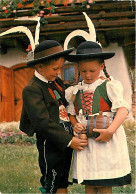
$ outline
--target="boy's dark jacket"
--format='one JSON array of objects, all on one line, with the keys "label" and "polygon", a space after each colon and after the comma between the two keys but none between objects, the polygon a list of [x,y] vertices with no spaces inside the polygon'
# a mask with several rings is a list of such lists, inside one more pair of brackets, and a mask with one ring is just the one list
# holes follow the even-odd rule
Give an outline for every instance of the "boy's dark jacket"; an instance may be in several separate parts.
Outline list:
[{"label": "boy's dark jacket", "polygon": [[[73,136],[69,134],[60,126],[59,121],[59,107],[58,102],[54,99],[52,97],[48,89],[48,83],[46,83],[33,76],[33,77],[23,91],[23,105],[21,117],[20,122],[20,129],[30,135],[32,135],[34,131],[35,133],[36,131],[37,136],[43,138],[53,145],[52,146],[58,147],[58,149],[64,151],[68,144],[71,140]],[[65,87],[62,81],[59,78],[56,80],[60,86],[64,89],[65,89]]]}]

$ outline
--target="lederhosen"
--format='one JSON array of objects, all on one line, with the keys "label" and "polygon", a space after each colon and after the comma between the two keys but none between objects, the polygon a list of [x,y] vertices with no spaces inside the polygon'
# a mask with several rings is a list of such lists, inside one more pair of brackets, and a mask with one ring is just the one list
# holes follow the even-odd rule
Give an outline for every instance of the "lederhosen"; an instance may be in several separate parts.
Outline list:
[{"label": "lederhosen", "polygon": [[[63,153],[56,148],[52,146],[48,140],[47,141],[43,139],[37,135],[37,146],[39,153],[39,164],[41,171],[42,175],[41,179],[41,183],[43,187],[41,190],[44,193],[56,193],[58,187],[59,188],[67,188],[68,186],[68,180],[70,167],[72,155],[72,149],[68,146]],[[54,83],[49,84],[48,89],[50,94],[53,98],[57,100],[59,105],[66,106],[66,102],[64,96],[61,86],[56,82],[52,82]],[[65,122],[62,120],[60,120],[60,125],[64,126],[63,127],[68,133],[73,134],[72,126],[70,122]],[[61,116],[66,116],[66,112],[62,110],[60,110],[61,114],[65,114]]]}]

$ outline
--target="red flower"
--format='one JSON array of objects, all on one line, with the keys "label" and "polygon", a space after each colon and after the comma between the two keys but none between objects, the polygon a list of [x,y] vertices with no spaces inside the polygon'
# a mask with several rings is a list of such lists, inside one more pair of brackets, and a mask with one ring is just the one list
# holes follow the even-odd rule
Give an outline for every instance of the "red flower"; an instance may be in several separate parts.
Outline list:
[{"label": "red flower", "polygon": [[18,8],[22,8],[23,6],[23,4],[22,3],[18,3]]},{"label": "red flower", "polygon": [[21,1],[26,2],[28,0],[23,0]]},{"label": "red flower", "polygon": [[47,3],[50,3],[51,1],[52,0],[47,0]]},{"label": "red flower", "polygon": [[53,13],[49,12],[49,16],[53,15],[51,14]]},{"label": "red flower", "polygon": [[28,52],[32,50],[32,48],[31,44],[29,44],[27,50],[26,48],[26,52]]},{"label": "red flower", "polygon": [[29,51],[30,50],[32,50],[32,47],[30,43],[28,46]]},{"label": "red flower", "polygon": [[65,8],[67,6],[69,5],[66,3],[64,3]]},{"label": "red flower", "polygon": [[9,13],[8,12],[7,8],[6,10],[4,10],[5,13]]},{"label": "red flower", "polygon": [[51,7],[48,7],[48,10],[51,10]]}]

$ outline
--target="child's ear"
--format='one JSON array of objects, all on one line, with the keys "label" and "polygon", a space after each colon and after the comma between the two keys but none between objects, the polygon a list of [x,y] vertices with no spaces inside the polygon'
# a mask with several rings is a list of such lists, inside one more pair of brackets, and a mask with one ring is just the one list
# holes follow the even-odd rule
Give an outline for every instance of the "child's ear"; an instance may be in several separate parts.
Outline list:
[{"label": "child's ear", "polygon": [[39,67],[41,70],[43,68],[43,64],[39,64],[38,68]]},{"label": "child's ear", "polygon": [[41,64],[37,64],[39,65],[37,66],[39,70],[42,70],[43,66],[43,64],[39,63]]},{"label": "child's ear", "polygon": [[99,66],[101,66],[101,70],[103,70],[105,64],[103,63]]},{"label": "child's ear", "polygon": [[36,70],[40,73],[41,73],[43,68],[43,64],[37,64],[36,66]]}]

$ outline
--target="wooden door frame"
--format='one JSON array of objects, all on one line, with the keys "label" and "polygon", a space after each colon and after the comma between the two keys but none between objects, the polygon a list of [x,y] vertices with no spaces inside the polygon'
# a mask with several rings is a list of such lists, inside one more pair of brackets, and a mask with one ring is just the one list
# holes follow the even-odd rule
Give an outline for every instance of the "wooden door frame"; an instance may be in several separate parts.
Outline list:
[{"label": "wooden door frame", "polygon": [[[11,71],[11,79],[9,84],[11,85],[11,93],[10,93],[11,101],[9,101],[10,102],[10,108],[11,108],[11,111],[10,111],[10,117],[5,118],[5,120],[1,120],[1,117],[0,117],[0,122],[3,122],[4,121],[4,122],[9,122],[14,120],[14,104],[13,104],[13,99],[14,99],[14,92],[13,92],[13,88],[15,87],[13,86],[13,70],[10,68],[2,65],[0,65],[0,68],[1,70],[0,71],[1,74],[3,70],[2,69],[6,69],[6,70],[8,69],[9,70]],[[4,101],[6,102],[8,102],[8,101],[5,101],[6,99],[3,101],[3,99],[1,99],[3,94],[2,94],[3,90],[2,90],[2,87],[3,85],[2,84],[4,84],[4,82],[3,83],[2,76],[0,76],[0,96],[1,96],[0,101],[1,103],[4,102]],[[1,115],[2,113],[0,113]],[[5,80],[4,80],[5,81]],[[3,105],[2,105],[3,106]],[[5,108],[5,107],[4,108]],[[1,110],[0,110],[1,111]]]},{"label": "wooden door frame", "polygon": [[18,64],[12,67],[13,73],[13,96],[14,94],[13,98],[14,110],[14,120],[16,120],[16,113],[15,109],[16,111],[15,107],[16,109],[15,104],[15,100],[18,100],[16,99],[17,95],[16,97],[16,93],[15,89],[16,91],[15,82],[15,72],[22,69],[32,68],[34,67],[30,67],[25,64],[27,63],[22,63]]}]

